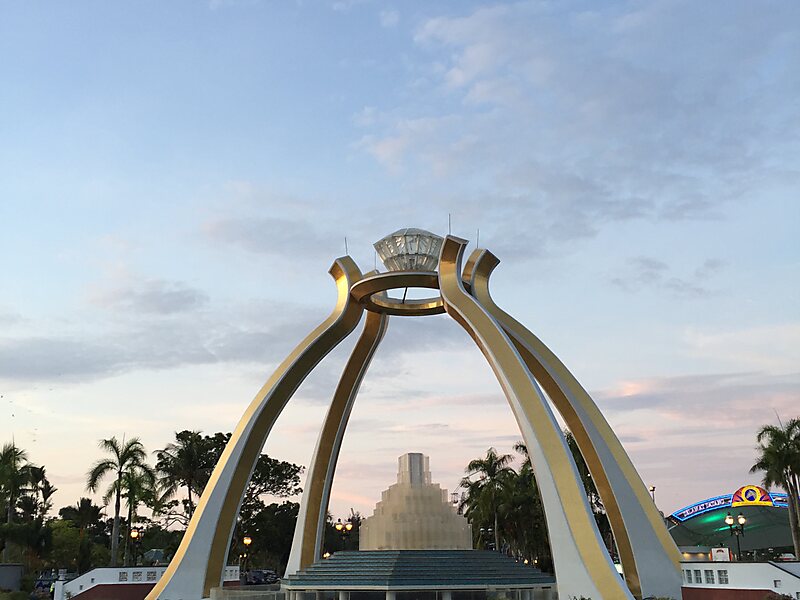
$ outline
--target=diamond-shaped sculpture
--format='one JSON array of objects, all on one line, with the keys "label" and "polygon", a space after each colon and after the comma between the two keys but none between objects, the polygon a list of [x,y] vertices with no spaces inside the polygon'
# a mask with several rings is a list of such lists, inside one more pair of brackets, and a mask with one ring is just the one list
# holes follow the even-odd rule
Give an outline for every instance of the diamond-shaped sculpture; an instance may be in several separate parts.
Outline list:
[{"label": "diamond-shaped sculpture", "polygon": [[433,271],[437,269],[443,238],[428,231],[416,228],[405,228],[388,235],[375,243],[374,247],[385,266],[390,271]]}]

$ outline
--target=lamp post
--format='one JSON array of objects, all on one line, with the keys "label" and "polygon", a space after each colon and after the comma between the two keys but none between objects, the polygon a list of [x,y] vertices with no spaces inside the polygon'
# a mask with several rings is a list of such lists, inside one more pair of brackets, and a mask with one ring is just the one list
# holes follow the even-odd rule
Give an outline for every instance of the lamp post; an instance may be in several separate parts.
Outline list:
[{"label": "lamp post", "polygon": [[655,493],[656,487],[653,485],[652,485],[648,488],[651,495],[652,499],[655,505]]},{"label": "lamp post", "polygon": [[[742,513],[739,513],[735,520],[733,516],[728,512],[724,520],[724,521],[728,526],[730,531],[730,535],[735,535],[737,544],[737,561],[741,561],[741,555],[740,536],[744,536],[746,519]],[[735,521],[739,524],[735,525]]]},{"label": "lamp post", "polygon": [[[482,546],[486,549],[495,549],[494,544],[491,540],[494,531],[492,527],[487,528],[481,527],[479,531],[480,531],[480,537]],[[483,538],[485,533],[488,539]]]},{"label": "lamp post", "polygon": [[242,556],[243,560],[240,569],[247,570],[247,563],[249,548],[252,543],[252,538],[249,536],[244,536],[242,540],[245,547],[245,551]]},{"label": "lamp post", "polygon": [[339,518],[334,526],[337,532],[341,535],[342,541],[342,549],[346,551],[346,543],[348,539],[353,528],[353,524],[349,519],[344,523]]},{"label": "lamp post", "polygon": [[133,527],[130,531],[130,536],[133,547],[133,567],[137,566],[137,561],[138,553],[141,541],[143,535],[143,531],[137,527]]}]

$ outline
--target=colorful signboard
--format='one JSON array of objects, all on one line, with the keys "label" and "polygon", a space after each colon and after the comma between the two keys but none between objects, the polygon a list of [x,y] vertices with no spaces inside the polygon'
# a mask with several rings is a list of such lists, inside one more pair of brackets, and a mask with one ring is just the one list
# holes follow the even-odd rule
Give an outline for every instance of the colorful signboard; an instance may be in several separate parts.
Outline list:
[{"label": "colorful signboard", "polygon": [[788,496],[783,493],[771,493],[761,487],[753,485],[747,485],[741,487],[733,493],[714,497],[685,507],[674,512],[671,517],[681,522],[710,511],[722,508],[730,508],[744,506],[770,506],[786,508],[788,504]]},{"label": "colorful signboard", "polygon": [[749,485],[742,487],[734,493],[732,497],[731,506],[734,507],[749,505],[766,506],[773,506],[773,502],[769,492],[759,486]]}]

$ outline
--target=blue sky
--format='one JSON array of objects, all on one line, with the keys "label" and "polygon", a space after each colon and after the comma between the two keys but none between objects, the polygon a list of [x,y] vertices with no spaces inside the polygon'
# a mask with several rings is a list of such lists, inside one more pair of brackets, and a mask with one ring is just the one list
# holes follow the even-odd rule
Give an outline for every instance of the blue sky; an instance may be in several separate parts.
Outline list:
[{"label": "blue sky", "polygon": [[[58,485],[57,507],[77,501],[99,437],[140,435],[151,450],[165,446],[176,429],[230,430],[269,372],[331,308],[335,293],[326,271],[345,246],[366,272],[374,265],[372,242],[400,227],[415,226],[446,234],[449,213],[454,233],[492,249],[503,261],[494,278],[497,301],[544,339],[592,392],[666,511],[756,480],[748,474],[757,426],[797,414],[800,401],[798,291],[798,165],[800,161],[800,10],[795,2],[426,2],[213,0],[209,2],[69,3],[0,3],[0,439],[15,438]],[[519,433],[491,372],[459,327],[443,318],[394,322],[362,389],[344,446],[331,506],[337,515],[352,507],[368,512],[394,478],[397,456],[411,450],[430,454],[434,479],[452,490],[466,462],[492,445],[508,452]],[[347,343],[330,356],[286,411],[265,450],[278,457],[307,465],[330,392],[348,352]]]}]

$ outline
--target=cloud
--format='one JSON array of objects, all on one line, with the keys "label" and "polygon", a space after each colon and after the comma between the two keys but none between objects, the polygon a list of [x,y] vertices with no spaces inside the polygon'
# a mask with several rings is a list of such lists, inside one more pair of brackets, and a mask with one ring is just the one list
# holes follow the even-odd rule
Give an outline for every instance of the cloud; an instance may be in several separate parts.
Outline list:
[{"label": "cloud", "polygon": [[[761,425],[777,423],[778,417],[785,420],[797,415],[800,404],[800,373],[772,374],[760,372],[733,372],[726,373],[643,379],[620,382],[615,388],[593,393],[596,401],[627,450],[645,482],[659,485],[659,507],[665,507],[670,511],[694,501],[733,490],[746,483],[757,483],[762,476],[748,474],[748,469],[755,461],[755,435]],[[702,476],[691,466],[702,464]],[[691,484],[690,489],[686,487],[687,474]]]},{"label": "cloud", "polygon": [[144,281],[131,285],[121,286],[93,292],[90,299],[94,304],[102,307],[135,312],[167,315],[199,308],[208,302],[208,296],[203,292],[193,288],[181,282],[153,279]]},{"label": "cloud", "polygon": [[[658,430],[681,434],[707,429],[712,437],[715,430],[751,430],[760,419],[768,421],[774,418],[775,412],[785,415],[792,414],[800,404],[800,372],[776,375],[757,372],[740,372],[644,379],[619,383],[617,388],[596,393],[595,396],[604,411],[630,413],[634,412],[649,413],[647,423],[637,435],[648,437],[644,432]],[[704,415],[703,419],[696,419],[697,415]]]},{"label": "cloud", "polygon": [[271,319],[264,319],[257,325],[251,323],[246,315],[240,320],[204,312],[194,313],[143,313],[120,322],[96,322],[93,328],[104,333],[78,335],[63,333],[0,338],[0,379],[12,381],[82,381],[99,379],[137,370],[161,370],[189,365],[225,362],[246,364],[279,362],[315,325],[314,319],[289,306],[281,305],[282,311],[271,310]]},{"label": "cloud", "polygon": [[692,275],[688,277],[679,277],[671,274],[671,269],[665,262],[651,257],[640,256],[630,259],[623,273],[611,279],[611,283],[617,287],[627,292],[638,292],[644,289],[654,289],[682,297],[700,297],[712,294],[713,290],[707,285],[714,275],[724,268],[725,262],[718,259],[707,259],[693,271]]},{"label": "cloud", "polygon": [[683,335],[692,356],[698,359],[713,359],[730,365],[735,368],[757,368],[773,373],[792,372],[800,362],[800,323],[786,322],[773,325],[749,327],[734,330],[720,331],[690,329]]},{"label": "cloud", "polygon": [[[463,11],[462,15],[430,18],[420,23],[413,37],[420,53],[430,59],[409,89],[416,102],[375,108],[366,131],[354,145],[399,178],[409,172],[440,206],[458,205],[461,212],[496,225],[498,239],[526,233],[536,223],[535,257],[574,239],[593,237],[610,223],[632,220],[668,222],[725,218],[730,203],[761,193],[766,184],[774,185],[777,174],[793,167],[790,130],[800,117],[800,106],[788,106],[782,99],[800,95],[800,78],[791,66],[799,45],[790,25],[800,18],[800,6],[785,4],[770,11],[755,11],[747,1],[715,5],[688,2],[608,3],[587,9],[583,3],[515,2]],[[703,294],[703,287],[685,276],[663,282],[664,289],[683,296]]]},{"label": "cloud", "polygon": [[380,21],[382,27],[387,28],[391,28],[396,27],[399,22],[400,15],[398,11],[394,10],[384,10],[379,13],[379,17]]},{"label": "cloud", "polygon": [[8,327],[22,323],[24,321],[23,317],[19,314],[15,312],[0,312],[0,326],[4,327]]},{"label": "cloud", "polygon": [[327,251],[329,255],[332,249],[341,247],[340,236],[330,231],[322,231],[309,225],[309,221],[267,217],[219,218],[207,221],[203,228],[206,235],[214,241],[238,245],[251,252],[275,256],[290,256],[294,258],[301,258]]}]

